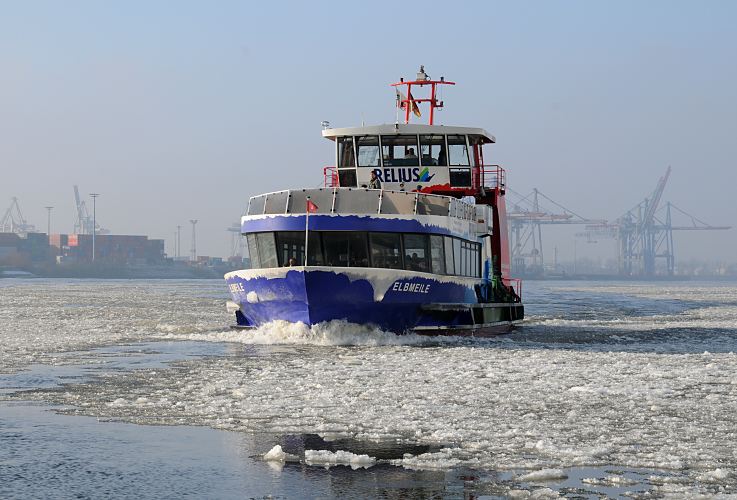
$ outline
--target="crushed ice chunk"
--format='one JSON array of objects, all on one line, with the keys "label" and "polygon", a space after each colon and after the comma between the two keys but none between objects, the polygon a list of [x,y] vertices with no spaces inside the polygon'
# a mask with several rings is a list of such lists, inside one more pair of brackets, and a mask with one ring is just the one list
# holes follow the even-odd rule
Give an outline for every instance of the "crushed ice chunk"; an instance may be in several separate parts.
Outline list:
[{"label": "crushed ice chunk", "polygon": [[340,450],[333,452],[326,450],[305,450],[305,462],[310,465],[323,465],[327,467],[335,465],[349,465],[353,469],[364,468],[368,468],[372,466],[376,463],[376,459],[367,455],[359,455],[346,451]]},{"label": "crushed ice chunk", "polygon": [[717,483],[729,479],[730,474],[727,470],[720,468],[719,468],[706,472],[698,476],[698,480],[703,482],[712,483]]},{"label": "crushed ice chunk", "polygon": [[534,471],[518,476],[516,480],[527,482],[552,481],[567,479],[568,475],[561,469],[542,469],[540,470]]},{"label": "crushed ice chunk", "polygon": [[281,461],[281,462],[285,461],[287,455],[282,449],[281,445],[275,445],[272,449],[263,456],[264,461]]}]

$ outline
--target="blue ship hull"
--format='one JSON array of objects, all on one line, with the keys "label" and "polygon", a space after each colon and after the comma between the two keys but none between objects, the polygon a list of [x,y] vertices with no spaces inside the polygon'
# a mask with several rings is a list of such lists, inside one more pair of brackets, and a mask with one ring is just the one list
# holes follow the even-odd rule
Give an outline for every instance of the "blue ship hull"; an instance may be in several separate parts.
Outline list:
[{"label": "blue ship hull", "polygon": [[384,269],[344,268],[340,270],[327,268],[297,267],[240,271],[227,274],[226,278],[233,300],[239,309],[236,313],[239,326],[255,327],[277,320],[309,325],[336,320],[377,327],[383,330],[398,333],[412,332],[430,334],[479,334],[507,332],[512,325],[522,319],[523,309],[521,303],[479,303],[475,286],[480,280]]}]

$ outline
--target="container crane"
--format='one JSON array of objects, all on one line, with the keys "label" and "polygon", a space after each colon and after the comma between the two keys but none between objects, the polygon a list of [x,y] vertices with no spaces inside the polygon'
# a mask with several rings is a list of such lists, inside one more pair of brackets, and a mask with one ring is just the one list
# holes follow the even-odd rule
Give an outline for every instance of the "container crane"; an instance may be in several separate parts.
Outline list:
[{"label": "container crane", "polygon": [[5,232],[21,234],[37,231],[34,225],[28,223],[23,215],[19,205],[17,197],[13,197],[11,203],[0,222],[0,232]]},{"label": "container crane", "polygon": [[[558,224],[602,224],[606,221],[583,217],[554,201],[536,188],[529,194],[524,196],[508,188],[506,189],[512,196],[512,210],[508,213],[512,262],[512,266],[516,273],[531,276],[543,276],[545,268],[542,239],[542,226]],[[541,197],[546,202],[554,206],[553,210],[542,206],[540,202]]]},{"label": "container crane", "polygon": [[[585,232],[579,233],[575,236],[585,236],[590,240],[597,236],[617,239],[619,273],[624,276],[634,276],[651,277],[657,274],[657,263],[659,259],[665,261],[665,274],[672,277],[675,273],[673,231],[692,230],[728,230],[731,226],[717,226],[711,225],[689,214],[669,202],[659,208],[660,201],[671,172],[670,165],[658,182],[650,197],[643,200],[612,223],[587,226]],[[673,224],[673,216],[674,212],[680,218],[686,218],[686,223]]]}]

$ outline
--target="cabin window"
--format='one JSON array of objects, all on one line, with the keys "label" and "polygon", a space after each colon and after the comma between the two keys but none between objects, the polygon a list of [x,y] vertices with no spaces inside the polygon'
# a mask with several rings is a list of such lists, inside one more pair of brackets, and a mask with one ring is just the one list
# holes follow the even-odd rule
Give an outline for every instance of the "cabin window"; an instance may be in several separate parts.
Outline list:
[{"label": "cabin window", "polygon": [[378,136],[361,136],[356,138],[356,144],[358,156],[358,166],[363,167],[379,167],[379,140]]},{"label": "cabin window", "polygon": [[384,166],[419,166],[417,136],[413,135],[399,135],[395,136],[381,136],[382,152],[382,157]]},{"label": "cabin window", "polygon": [[259,262],[261,268],[272,268],[278,266],[277,255],[275,241],[273,232],[265,232],[263,233],[257,233],[256,238],[258,250]]},{"label": "cabin window", "polygon": [[449,178],[451,187],[471,187],[471,168],[466,168],[450,167],[449,170]]},{"label": "cabin window", "polygon": [[445,147],[445,137],[442,135],[420,135],[420,146],[422,165],[425,166],[447,166],[447,155]]},{"label": "cabin window", "polygon": [[402,269],[402,254],[400,237],[400,233],[370,233],[369,237],[371,253],[371,259],[372,267],[381,268]]},{"label": "cabin window", "polygon": [[279,266],[289,266],[289,259],[294,259],[297,265],[304,265],[304,252],[305,236],[304,232],[296,231],[283,231],[276,233],[278,254],[278,262]]},{"label": "cabin window", "polygon": [[413,271],[429,272],[430,268],[429,262],[428,241],[428,235],[424,234],[403,234],[404,243],[405,263],[405,269]]},{"label": "cabin window", "polygon": [[448,141],[449,163],[450,166],[470,166],[468,149],[466,141],[466,136],[462,135],[448,135],[447,139]]},{"label": "cabin window", "polygon": [[338,176],[339,186],[344,187],[357,187],[357,183],[356,170],[353,168],[349,169],[338,169]]},{"label": "cabin window", "polygon": [[453,247],[453,238],[449,236],[445,236],[443,239],[444,244],[445,262],[446,273],[450,275],[455,274],[454,266]]},{"label": "cabin window", "polygon": [[352,137],[338,137],[338,168],[355,168],[355,163],[354,146]]},{"label": "cabin window", "polygon": [[466,241],[462,241],[463,255],[464,264],[463,273],[466,276],[472,276],[472,263],[473,259],[472,254],[473,254],[472,249],[473,244]]},{"label": "cabin window", "polygon": [[462,259],[461,240],[453,237],[453,244],[454,266],[454,275],[462,275],[463,266],[462,265]]},{"label": "cabin window", "polygon": [[337,267],[368,267],[369,265],[366,233],[360,232],[337,232],[326,232],[322,233],[325,258],[326,265]]},{"label": "cabin window", "polygon": [[309,235],[308,261],[307,264],[314,266],[320,266],[324,265],[324,261],[323,254],[321,237],[319,232],[311,231],[310,230]]},{"label": "cabin window", "polygon": [[[347,231],[309,231],[308,265],[340,267],[367,267],[416,271],[461,276],[480,277],[480,244],[448,236],[411,233],[405,234],[399,233]],[[252,268],[270,268],[289,265],[289,260],[294,258],[298,266],[304,265],[304,231],[280,231],[276,232],[252,233],[245,235]]]},{"label": "cabin window", "polygon": [[347,234],[340,232],[327,232],[322,235],[326,264],[327,266],[340,267],[348,267],[348,239]]},{"label": "cabin window", "polygon": [[431,259],[431,268],[433,273],[438,274],[446,274],[445,266],[443,242],[443,237],[438,235],[430,235]]},{"label": "cabin window", "polygon": [[251,267],[256,269],[261,267],[260,262],[258,255],[258,250],[257,245],[256,234],[252,233],[246,235],[247,244],[251,263]]}]

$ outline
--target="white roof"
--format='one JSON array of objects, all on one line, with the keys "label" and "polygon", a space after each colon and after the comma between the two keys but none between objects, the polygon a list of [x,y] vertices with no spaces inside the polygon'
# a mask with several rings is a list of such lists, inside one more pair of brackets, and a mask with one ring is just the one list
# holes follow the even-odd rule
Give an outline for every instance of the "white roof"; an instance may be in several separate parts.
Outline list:
[{"label": "white roof", "polygon": [[418,134],[428,135],[433,134],[447,134],[470,135],[482,137],[483,143],[496,143],[495,137],[483,129],[479,128],[438,125],[416,124],[384,124],[371,126],[340,128],[330,128],[322,131],[322,136],[334,141],[336,137],[343,136],[375,135]]}]

